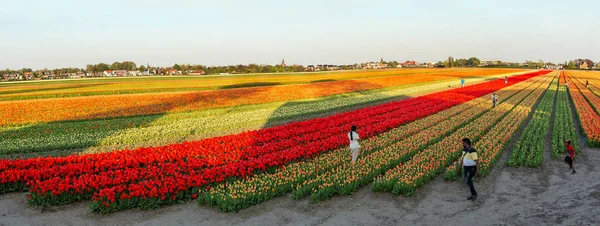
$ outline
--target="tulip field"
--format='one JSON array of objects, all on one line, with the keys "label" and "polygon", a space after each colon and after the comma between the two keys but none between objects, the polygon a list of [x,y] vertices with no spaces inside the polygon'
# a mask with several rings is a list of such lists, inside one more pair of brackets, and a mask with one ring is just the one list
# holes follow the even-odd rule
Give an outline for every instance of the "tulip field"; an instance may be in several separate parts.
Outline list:
[{"label": "tulip field", "polygon": [[[99,95],[78,97],[8,101],[0,101],[0,114],[5,122],[0,124],[0,155],[16,156],[61,155],[77,152],[92,153],[148,146],[158,146],[238,133],[327,115],[432,92],[460,86],[459,80],[463,75],[469,85],[504,76],[513,73],[524,73],[516,70],[438,70],[408,70],[370,71],[358,79],[354,71],[341,78],[342,73],[325,74],[329,79],[336,78],[341,81],[325,81],[311,75],[312,83],[224,89],[192,92],[163,92],[139,94],[113,95]],[[292,79],[283,75],[281,84]],[[242,77],[245,83],[251,78]],[[478,71],[485,76],[476,75]],[[293,78],[297,80],[309,78]]]},{"label": "tulip field", "polygon": [[[89,201],[91,212],[104,214],[131,209],[152,209],[167,205],[193,201],[202,207],[214,207],[227,212],[234,212],[283,196],[320,202],[336,196],[350,195],[363,187],[375,192],[390,192],[395,195],[412,196],[437,177],[444,177],[448,183],[461,177],[459,163],[462,149],[460,138],[471,137],[480,157],[478,170],[486,177],[499,164],[515,167],[540,167],[547,161],[556,161],[563,152],[562,141],[571,139],[577,152],[581,152],[578,130],[582,131],[588,146],[600,146],[600,85],[600,77],[591,72],[534,70],[453,68],[449,69],[401,69],[210,77],[121,78],[0,84],[0,194],[25,191],[29,205],[46,207]],[[355,124],[361,137],[359,161],[352,163],[346,133]],[[493,92],[500,97],[498,105],[493,108],[490,97]],[[460,87],[460,78],[468,80],[466,87]]]},{"label": "tulip field", "polygon": [[[596,85],[597,75],[589,77],[589,75],[593,73],[571,72],[565,72],[566,79],[569,83],[569,93],[571,94],[575,108],[587,139],[588,145],[594,147],[600,147],[600,93]],[[586,88],[584,80],[592,80],[590,88]]]}]

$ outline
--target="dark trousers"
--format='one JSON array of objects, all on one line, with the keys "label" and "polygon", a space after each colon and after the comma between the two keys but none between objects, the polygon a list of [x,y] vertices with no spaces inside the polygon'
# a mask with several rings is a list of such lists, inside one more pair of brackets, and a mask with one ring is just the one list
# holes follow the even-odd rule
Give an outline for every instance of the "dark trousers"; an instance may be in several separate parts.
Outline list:
[{"label": "dark trousers", "polygon": [[465,182],[468,186],[472,196],[477,195],[473,182],[473,178],[476,174],[476,166],[464,166],[464,174]]},{"label": "dark trousers", "polygon": [[570,156],[566,156],[564,160],[568,165],[569,163],[570,169],[573,169],[573,160]]}]

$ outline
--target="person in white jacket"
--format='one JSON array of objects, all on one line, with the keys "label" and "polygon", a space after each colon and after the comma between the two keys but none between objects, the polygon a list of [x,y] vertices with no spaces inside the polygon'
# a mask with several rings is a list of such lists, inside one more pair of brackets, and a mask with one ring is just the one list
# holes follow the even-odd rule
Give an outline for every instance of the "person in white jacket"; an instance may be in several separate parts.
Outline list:
[{"label": "person in white jacket", "polygon": [[350,149],[352,156],[352,162],[356,162],[357,159],[360,151],[359,149],[360,149],[359,141],[360,139],[358,134],[356,130],[357,130],[357,127],[353,125],[351,128],[351,130],[348,134],[349,141],[350,143]]}]

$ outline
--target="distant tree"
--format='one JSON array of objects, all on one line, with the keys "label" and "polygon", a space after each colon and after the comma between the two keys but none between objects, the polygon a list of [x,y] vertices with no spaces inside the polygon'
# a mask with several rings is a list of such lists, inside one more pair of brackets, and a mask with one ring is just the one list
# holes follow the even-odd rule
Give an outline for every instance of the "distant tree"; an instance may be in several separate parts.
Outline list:
[{"label": "distant tree", "polygon": [[98,72],[102,72],[108,70],[110,70],[110,66],[108,64],[102,63],[98,63],[100,64],[97,64],[95,68],[96,68],[95,71]]},{"label": "distant tree", "polygon": [[445,67],[445,62],[439,61],[436,63],[436,67]]},{"label": "distant tree", "polygon": [[146,67],[143,65],[141,65],[138,69],[138,71],[142,72],[146,71]]},{"label": "distant tree", "polygon": [[182,64],[181,66],[180,64],[181,70],[184,74],[187,74],[187,71],[190,70],[190,65],[188,64]]},{"label": "distant tree", "polygon": [[136,70],[137,68],[137,67],[136,63],[135,63],[131,61],[123,61],[121,64],[121,69],[124,70]]},{"label": "distant tree", "polygon": [[174,64],[173,69],[180,71],[181,71],[181,66],[177,64]]},{"label": "distant tree", "polygon": [[476,67],[480,65],[480,61],[479,59],[475,57],[472,57],[467,60],[467,66],[474,67]]},{"label": "distant tree", "polygon": [[259,72],[264,73],[269,73],[271,71],[269,67],[263,66],[262,66],[260,70],[262,70]]},{"label": "distant tree", "polygon": [[87,65],[86,66],[86,71],[89,72],[94,72],[95,70],[95,65],[89,64]]},{"label": "distant tree", "polygon": [[448,63],[447,67],[451,68],[454,67],[454,58],[450,56],[449,56],[447,61]]},{"label": "distant tree", "polygon": [[467,59],[455,59],[453,65],[455,67],[462,67],[467,66]]},{"label": "distant tree", "polygon": [[120,62],[113,62],[115,63],[111,64],[110,69],[115,70],[121,70],[122,68],[122,63]]},{"label": "distant tree", "polygon": [[567,68],[570,69],[575,69],[576,67],[574,62],[573,61],[569,61]]}]

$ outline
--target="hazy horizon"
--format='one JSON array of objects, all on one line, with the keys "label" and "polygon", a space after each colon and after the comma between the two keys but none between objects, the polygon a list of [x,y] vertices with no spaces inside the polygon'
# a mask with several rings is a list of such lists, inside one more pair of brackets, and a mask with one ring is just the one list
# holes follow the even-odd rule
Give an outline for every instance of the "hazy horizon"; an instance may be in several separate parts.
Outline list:
[{"label": "hazy horizon", "polygon": [[93,2],[65,0],[47,1],[1,1],[5,9],[0,14],[0,23],[3,33],[0,37],[0,70],[26,67],[35,69],[72,67],[85,68],[85,64],[108,63],[125,60],[145,65],[168,66],[177,63],[212,65],[261,64],[279,64],[283,57],[287,64],[348,64],[380,60],[416,60],[421,62],[444,60],[449,56],[456,58],[474,57],[515,62],[543,60],[558,63],[578,58],[588,58],[596,62],[600,61],[600,30],[595,27],[600,18],[600,3],[596,1],[578,1],[574,4],[563,1],[545,1],[541,3],[534,1],[427,1],[338,1],[241,1],[129,1],[123,2],[112,0]]}]

